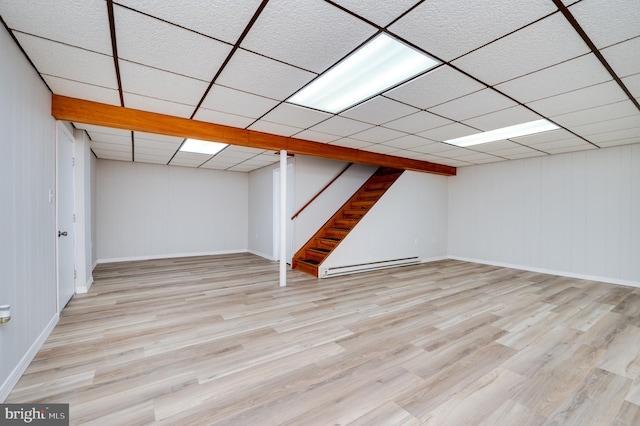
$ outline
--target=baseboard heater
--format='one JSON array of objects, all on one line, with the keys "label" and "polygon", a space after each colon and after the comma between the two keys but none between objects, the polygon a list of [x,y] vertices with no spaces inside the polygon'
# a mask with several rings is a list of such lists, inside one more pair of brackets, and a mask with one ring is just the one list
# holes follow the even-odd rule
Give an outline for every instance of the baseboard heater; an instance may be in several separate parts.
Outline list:
[{"label": "baseboard heater", "polygon": [[420,263],[420,260],[418,256],[382,261],[342,266],[324,268],[320,267],[320,271],[319,278],[327,278],[337,276],[370,271],[400,266],[412,265]]}]

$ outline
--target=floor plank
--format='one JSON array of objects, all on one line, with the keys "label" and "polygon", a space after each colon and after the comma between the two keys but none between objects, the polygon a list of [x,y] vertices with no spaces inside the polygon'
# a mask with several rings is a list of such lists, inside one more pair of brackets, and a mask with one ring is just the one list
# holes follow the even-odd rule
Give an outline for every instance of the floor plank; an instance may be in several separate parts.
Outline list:
[{"label": "floor plank", "polygon": [[247,253],[229,255],[143,261],[98,265],[89,294],[74,296],[59,322],[10,395],[6,403],[70,403],[71,424],[157,425],[317,425],[404,425],[437,424],[455,425],[638,424],[640,409],[640,289],[452,260],[446,260],[319,281],[296,271],[288,271],[288,286],[280,289],[277,264]]}]

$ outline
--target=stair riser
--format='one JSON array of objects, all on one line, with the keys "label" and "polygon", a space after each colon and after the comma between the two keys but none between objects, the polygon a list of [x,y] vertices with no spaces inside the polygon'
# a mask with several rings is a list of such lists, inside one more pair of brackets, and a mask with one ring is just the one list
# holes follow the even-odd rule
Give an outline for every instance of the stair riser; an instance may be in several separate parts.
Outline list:
[{"label": "stair riser", "polygon": [[369,209],[376,203],[373,201],[368,200],[370,201],[355,201],[351,202],[351,207],[354,209]]},{"label": "stair riser", "polygon": [[353,219],[337,219],[333,221],[333,226],[334,226],[338,228],[344,228],[351,229],[356,225],[358,221]]},{"label": "stair riser", "polygon": [[297,262],[296,265],[295,269],[304,272],[313,276],[318,277],[318,267],[316,266],[307,264],[303,262]]},{"label": "stair riser", "polygon": [[323,236],[327,238],[339,239],[340,240],[345,237],[348,233],[348,231],[341,231],[329,229],[325,230],[324,230],[323,234],[325,234]]},{"label": "stair riser", "polygon": [[337,246],[339,242],[337,241],[333,242],[329,242],[320,238],[316,238],[318,239],[315,239],[314,246],[320,248],[331,250],[332,250]]},{"label": "stair riser", "polygon": [[319,253],[319,252],[311,250],[306,250],[305,254],[306,252],[305,258],[321,262],[325,260],[328,254]]}]

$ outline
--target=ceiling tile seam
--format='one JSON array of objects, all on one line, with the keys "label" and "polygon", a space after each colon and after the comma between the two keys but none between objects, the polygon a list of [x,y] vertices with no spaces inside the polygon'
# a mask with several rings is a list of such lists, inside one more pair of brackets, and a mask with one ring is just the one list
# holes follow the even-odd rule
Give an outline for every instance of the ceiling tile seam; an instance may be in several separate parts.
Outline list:
[{"label": "ceiling tile seam", "polygon": [[604,50],[618,45],[621,44],[637,39],[640,39],[640,35],[635,35],[637,36],[630,37],[626,39],[622,40],[616,42],[601,48],[601,49],[598,50]]},{"label": "ceiling tile seam", "polygon": [[109,24],[111,41],[113,58],[119,94],[121,106],[125,107],[119,63],[117,47],[116,29],[114,11],[113,4],[113,0],[107,0],[106,4],[108,15]]},{"label": "ceiling tile seam", "polygon": [[206,34],[200,32],[195,30],[172,22],[150,14],[141,11],[129,6],[119,3],[116,1],[113,3],[118,6],[131,11],[147,17],[167,24],[190,32],[227,45],[232,46],[232,44],[228,42]]},{"label": "ceiling tile seam", "polygon": [[[592,52],[586,52],[588,53],[581,54],[577,56],[563,60],[559,62],[534,70],[517,76],[500,82],[493,85],[496,86],[501,85],[518,79],[524,77],[534,74],[541,71],[547,70],[574,60],[593,54]],[[595,83],[598,84],[600,83]]]},{"label": "ceiling tile seam", "polygon": [[556,5],[570,24],[591,50],[605,68],[624,92],[634,104],[640,112],[640,104],[610,65],[596,46],[570,11],[562,2],[562,0],[552,0]]},{"label": "ceiling tile seam", "polygon": [[[82,50],[88,52],[97,54],[111,58],[112,55],[107,54],[80,46],[75,45],[58,40],[52,39],[31,33],[15,29],[10,29],[10,32],[15,33],[23,34],[32,37],[58,44]],[[16,39],[16,43],[18,43]]]},{"label": "ceiling tile seam", "polygon": [[22,46],[18,41],[14,34],[14,30],[10,29],[0,14],[0,21],[10,35],[13,40],[28,62],[36,72],[40,79],[51,93],[53,93],[53,91],[44,79],[42,75],[37,68],[25,51]]},{"label": "ceiling tile seam", "polygon": [[158,67],[139,62],[130,60],[129,59],[119,58],[120,61],[141,66],[159,71],[169,73],[178,76],[198,81],[200,82],[209,83],[209,81],[205,80],[195,77],[173,71]]},{"label": "ceiling tile seam", "polygon": [[535,24],[559,12],[558,10],[550,13],[542,17],[530,22],[523,26],[488,42],[461,55],[457,57],[450,60],[449,63],[457,60],[476,51],[496,42],[526,28]]},{"label": "ceiling tile seam", "polygon": [[51,74],[45,73],[38,73],[42,76],[44,76],[56,78],[67,81],[77,83],[84,84],[88,86],[110,90],[118,90],[111,87],[109,87],[91,83],[81,81],[67,78]]},{"label": "ceiling tile seam", "polygon": [[131,152],[132,160],[130,161],[135,162],[135,142],[134,133],[135,132],[131,131],[131,148],[132,154]]},{"label": "ceiling tile seam", "polygon": [[[198,168],[202,167],[205,164],[212,160],[227,149],[230,146],[228,145],[210,157],[198,166],[196,167]],[[182,144],[181,145],[182,147]]]}]

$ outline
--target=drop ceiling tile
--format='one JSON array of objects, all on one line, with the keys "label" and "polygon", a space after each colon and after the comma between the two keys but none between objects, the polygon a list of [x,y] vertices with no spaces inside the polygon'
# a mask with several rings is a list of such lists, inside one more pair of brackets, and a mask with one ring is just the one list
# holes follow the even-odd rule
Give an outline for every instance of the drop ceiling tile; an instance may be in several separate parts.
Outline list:
[{"label": "drop ceiling tile", "polygon": [[516,138],[511,138],[511,140],[523,145],[532,146],[537,148],[539,144],[544,143],[563,140],[571,139],[576,137],[572,133],[564,129],[557,129],[559,130],[550,131],[527,136],[524,136]]},{"label": "drop ceiling tile", "polygon": [[475,151],[487,153],[495,153],[499,151],[503,151],[516,149],[523,146],[508,140],[501,140],[488,143],[475,145],[470,147],[469,148]]},{"label": "drop ceiling tile", "polygon": [[199,108],[194,117],[195,120],[224,125],[244,129],[253,123],[255,119],[227,113],[211,110],[204,108]]},{"label": "drop ceiling tile", "polygon": [[294,5],[288,0],[270,0],[243,41],[241,47],[298,67],[320,73],[326,70],[352,51],[356,47],[375,34],[376,28],[353,16],[323,1],[314,1],[299,2]]},{"label": "drop ceiling tile", "polygon": [[541,117],[537,114],[522,106],[515,106],[505,109],[465,120],[464,120],[463,124],[485,131],[506,127],[531,121],[539,120]]},{"label": "drop ceiling tile", "polygon": [[251,125],[248,129],[252,130],[267,133],[289,137],[303,130],[302,128],[284,125],[283,124],[273,123],[263,120],[259,120]]},{"label": "drop ceiling tile", "polygon": [[414,106],[421,109],[425,109],[454,99],[485,88],[487,87],[480,83],[448,66],[444,65],[435,69],[400,86],[385,93],[385,96]]},{"label": "drop ceiling tile", "polygon": [[452,156],[450,155],[451,158],[453,158],[464,161],[477,164],[501,161],[504,159],[489,154],[478,152],[468,151],[465,153],[459,153],[458,155]]},{"label": "drop ceiling tile", "polygon": [[251,153],[244,153],[235,151],[231,151],[226,149],[216,155],[212,160],[220,161],[233,162],[237,163],[246,160],[255,156],[257,154]]},{"label": "drop ceiling tile", "polygon": [[595,45],[600,48],[634,37],[640,34],[640,29],[638,25],[640,21],[640,3],[636,0],[618,0],[607,3],[600,1],[582,1],[570,7],[570,11]]},{"label": "drop ceiling tile", "polygon": [[451,159],[443,157],[438,163],[454,167],[461,167],[473,165],[473,163],[471,163],[459,160]]},{"label": "drop ceiling tile", "polygon": [[152,152],[162,153],[163,156],[169,154],[170,156],[177,151],[182,142],[175,144],[164,143],[160,141],[149,140],[138,138],[136,138],[134,144],[136,152],[141,149],[145,152]]},{"label": "drop ceiling tile", "polygon": [[536,151],[532,150],[531,152],[519,154],[514,154],[506,156],[506,158],[512,160],[528,158],[536,157],[547,156],[548,154],[544,152]]},{"label": "drop ceiling tile", "polygon": [[582,136],[588,136],[612,132],[619,130],[633,129],[637,129],[636,132],[640,135],[640,113],[637,113],[631,116],[593,123],[575,126],[569,129]]},{"label": "drop ceiling tile", "polygon": [[194,106],[181,103],[173,102],[127,92],[124,92],[123,95],[126,107],[136,109],[184,118],[189,118],[195,109]]},{"label": "drop ceiling tile", "polygon": [[637,100],[640,101],[640,73],[633,75],[622,79],[623,83]]},{"label": "drop ceiling tile", "polygon": [[210,91],[202,103],[202,107],[207,109],[241,116],[250,117],[255,119],[259,118],[280,103],[275,100],[233,89],[215,84]]},{"label": "drop ceiling tile", "polygon": [[282,103],[261,118],[263,120],[275,123],[282,124],[304,129],[312,126],[333,116],[327,113],[299,106],[286,103]]},{"label": "drop ceiling tile", "polygon": [[640,128],[636,127],[636,128],[623,129],[607,132],[597,134],[589,135],[584,137],[593,143],[599,145],[604,142],[608,142],[620,140],[625,139],[636,139],[640,138]]},{"label": "drop ceiling tile", "polygon": [[548,154],[558,154],[570,152],[586,151],[587,150],[597,149],[598,148],[590,144],[584,143],[583,145],[577,146],[561,148],[549,150]]},{"label": "drop ceiling tile", "polygon": [[516,106],[517,104],[505,96],[491,89],[484,89],[429,109],[430,112],[449,118],[456,121],[460,121],[497,111]]},{"label": "drop ceiling tile", "polygon": [[401,151],[397,148],[382,144],[372,144],[362,149],[362,151],[371,152],[382,154],[391,154],[399,151]]},{"label": "drop ceiling tile", "polygon": [[599,146],[604,148],[605,147],[619,146],[624,145],[635,144],[640,143],[640,137],[635,137],[631,138],[621,139],[598,143]]},{"label": "drop ceiling tile", "polygon": [[356,149],[361,149],[366,147],[372,145],[371,143],[359,140],[348,138],[342,138],[328,144],[333,145],[339,146]]},{"label": "drop ceiling tile", "polygon": [[408,135],[396,139],[390,140],[384,143],[386,145],[400,149],[412,149],[424,145],[433,144],[433,141],[414,135]]},{"label": "drop ceiling tile", "polygon": [[241,172],[249,172],[257,169],[260,168],[255,166],[249,165],[243,163],[229,168],[228,170],[232,171]]},{"label": "drop ceiling tile", "polygon": [[588,54],[518,78],[496,86],[497,89],[516,99],[521,103],[525,103],[552,96],[611,80],[612,78],[594,54]]},{"label": "drop ceiling tile", "polygon": [[132,161],[132,157],[131,153],[115,151],[96,149],[92,149],[93,151],[99,159],[109,160],[122,161]]},{"label": "drop ceiling tile", "polygon": [[372,125],[343,117],[335,116],[311,128],[311,130],[345,137],[365,130],[373,127]]},{"label": "drop ceiling tile", "polygon": [[178,147],[183,142],[184,138],[164,135],[155,134],[143,132],[135,131],[134,136],[137,144],[142,141],[159,144]]},{"label": "drop ceiling tile", "polygon": [[160,70],[122,60],[120,60],[119,65],[122,83],[123,91],[128,93],[160,99],[193,106],[197,105],[208,86],[206,82],[186,77]]},{"label": "drop ceiling tile", "polygon": [[135,156],[135,162],[141,163],[145,163],[156,164],[166,165],[168,161],[168,158],[166,159],[159,157],[148,155],[142,154],[140,155],[136,153]]},{"label": "drop ceiling tile", "polygon": [[305,130],[294,135],[296,138],[308,140],[323,143],[329,143],[335,141],[341,137],[339,136],[333,135],[312,130]]},{"label": "drop ceiling tile", "polygon": [[391,99],[382,96],[378,96],[370,100],[354,107],[340,114],[342,116],[373,124],[379,125],[418,112],[418,109],[401,103]]},{"label": "drop ceiling tile", "polygon": [[[109,55],[112,53],[109,23],[107,9],[103,0],[69,1],[61,1],[55,2],[55,7],[45,7],[48,2],[34,0],[22,0],[18,2],[4,1],[0,3],[0,14],[9,28],[74,46]],[[47,13],[42,13],[44,7]]]},{"label": "drop ceiling tile", "polygon": [[565,139],[545,142],[537,143],[531,146],[540,151],[547,152],[549,153],[554,150],[574,147],[578,147],[589,143],[579,138],[572,135],[572,137]]},{"label": "drop ceiling tile", "polygon": [[438,127],[453,123],[451,120],[424,111],[420,111],[405,117],[385,123],[383,126],[389,128],[407,133],[417,133]]},{"label": "drop ceiling tile", "polygon": [[524,28],[454,61],[453,64],[466,71],[488,84],[493,85],[551,66],[587,53],[590,50],[561,13],[557,13],[534,24]]},{"label": "drop ceiling tile", "polygon": [[55,94],[107,104],[111,105],[120,106],[120,100],[118,90],[84,83],[48,75],[42,75],[47,84]]},{"label": "drop ceiling tile", "polygon": [[610,81],[548,98],[526,104],[537,112],[544,116],[553,116],[592,108],[629,99],[614,81]]},{"label": "drop ceiling tile", "polygon": [[75,128],[86,130],[90,134],[94,133],[99,134],[104,134],[117,135],[126,137],[130,136],[130,131],[126,130],[110,128],[106,127],[92,125],[81,123],[74,123]]},{"label": "drop ceiling tile", "polygon": [[180,2],[149,0],[118,0],[118,3],[201,33],[233,44],[237,41],[261,3],[261,0],[248,0],[232,2],[204,2],[200,0],[181,0]]},{"label": "drop ceiling tile", "polygon": [[136,143],[135,146],[135,153],[137,158],[139,155],[143,155],[160,158],[164,158],[166,163],[172,157],[175,152],[173,149],[172,151],[166,150],[158,149],[141,146]]},{"label": "drop ceiling tile", "polygon": [[217,72],[231,50],[231,45],[147,16],[119,6],[114,6],[114,14],[117,31],[118,53],[119,58],[210,82]]},{"label": "drop ceiling tile", "polygon": [[268,164],[271,164],[275,162],[279,161],[279,154],[271,153],[265,153],[267,152],[257,155],[250,160],[254,161],[261,162]]},{"label": "drop ceiling tile", "polygon": [[389,27],[391,31],[406,39],[411,41],[428,52],[448,61],[492,41],[557,10],[551,1],[546,2],[533,0],[520,1],[496,0],[489,2],[454,2],[443,0],[424,2]]},{"label": "drop ceiling tile", "polygon": [[455,146],[443,143],[436,142],[438,143],[427,144],[412,148],[411,151],[427,154],[433,154],[440,155],[441,152],[451,151],[451,150],[456,148]]},{"label": "drop ceiling tile", "polygon": [[114,64],[112,57],[32,36],[19,33],[15,33],[16,38],[40,73],[88,84],[114,89],[118,89]]},{"label": "drop ceiling tile", "polygon": [[443,141],[473,134],[479,133],[479,131],[468,126],[458,123],[454,123],[448,125],[436,128],[422,132],[418,133],[418,135],[428,139],[435,141]]},{"label": "drop ceiling tile", "polygon": [[284,100],[292,95],[315,77],[316,74],[240,49],[233,56],[217,80],[218,84],[274,99]]},{"label": "drop ceiling tile", "polygon": [[635,115],[638,111],[634,104],[629,100],[625,100],[575,112],[550,117],[557,123],[566,127],[571,127],[589,124],[619,118]]},{"label": "drop ceiling tile", "polygon": [[125,146],[130,148],[131,144],[131,136],[129,131],[127,131],[127,134],[119,135],[113,134],[99,133],[88,131],[88,133],[92,141],[93,142],[108,143],[108,144]]},{"label": "drop ceiling tile", "polygon": [[91,141],[90,145],[92,149],[96,149],[104,151],[111,151],[124,152],[131,153],[131,144],[126,145],[97,141]]},{"label": "drop ceiling tile", "polygon": [[498,150],[490,151],[493,155],[509,158],[510,156],[519,155],[517,156],[526,155],[534,155],[537,151],[525,146],[515,146],[515,147]]},{"label": "drop ceiling tile", "polygon": [[198,154],[194,153],[178,152],[173,158],[169,164],[177,166],[193,167],[197,167],[210,159],[211,157],[210,155]]},{"label": "drop ceiling tile", "polygon": [[231,152],[236,152],[254,155],[257,155],[262,153],[266,151],[265,150],[257,148],[241,146],[237,145],[231,145],[224,149],[224,153]]},{"label": "drop ceiling tile", "polygon": [[405,133],[390,129],[382,127],[377,126],[352,135],[349,137],[353,139],[361,140],[373,143],[380,143],[392,140],[406,135]]},{"label": "drop ceiling tile", "polygon": [[385,27],[399,16],[412,7],[416,2],[416,0],[390,0],[379,2],[373,2],[369,0],[337,0],[336,3],[358,15],[382,27]]},{"label": "drop ceiling tile", "polygon": [[610,47],[602,50],[601,52],[606,60],[618,76],[622,78],[633,74],[640,73],[640,36],[633,39]]}]

